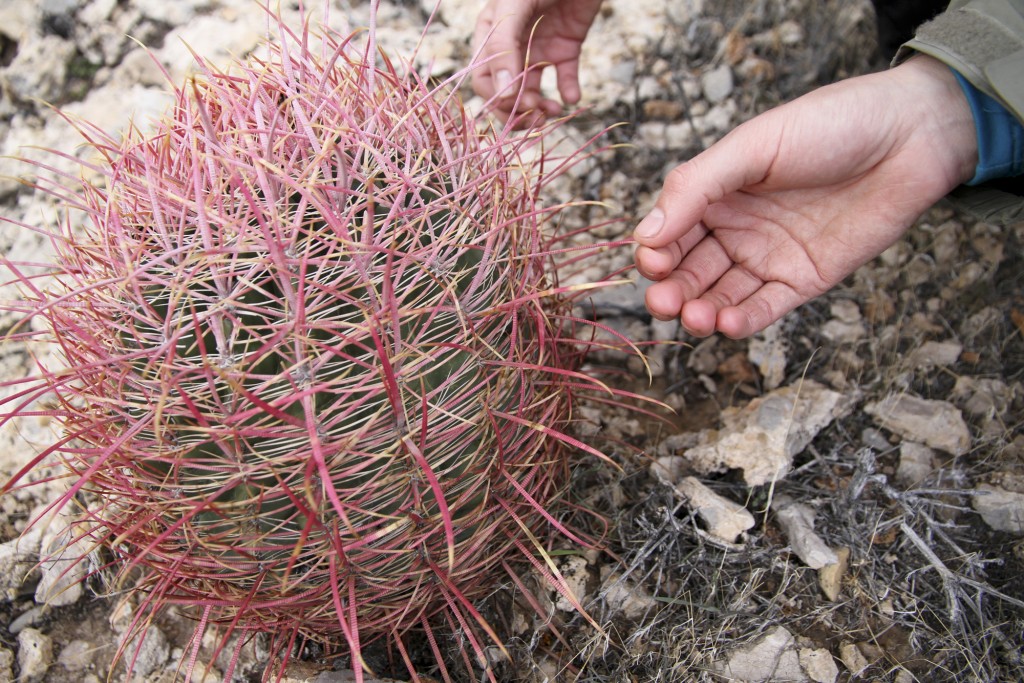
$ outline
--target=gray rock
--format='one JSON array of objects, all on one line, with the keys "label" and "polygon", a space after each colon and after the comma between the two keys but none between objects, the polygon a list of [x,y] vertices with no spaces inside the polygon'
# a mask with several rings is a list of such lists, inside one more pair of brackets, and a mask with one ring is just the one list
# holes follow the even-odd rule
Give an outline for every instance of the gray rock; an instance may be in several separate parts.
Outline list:
[{"label": "gray rock", "polygon": [[656,121],[641,123],[638,128],[638,135],[640,143],[652,147],[664,149],[680,149],[688,147],[695,138],[694,128],[689,121],[682,121],[669,123]]},{"label": "gray rock", "polygon": [[210,63],[222,67],[227,65],[232,58],[251,54],[262,41],[265,35],[266,19],[262,12],[249,11],[230,18],[211,15],[198,16],[193,20],[176,28],[165,38],[164,45],[157,53],[162,63],[168,67],[173,82],[179,83],[196,69],[192,50]]},{"label": "gray rock", "polygon": [[736,105],[734,101],[728,99],[714,106],[702,115],[693,115],[693,125],[697,133],[701,135],[726,133],[732,126],[733,119],[736,113]]},{"label": "gray rock", "polygon": [[163,631],[158,627],[152,624],[139,636],[130,631],[128,633],[135,636],[125,646],[125,665],[131,664],[134,660],[132,667],[132,674],[138,678],[144,678],[163,667],[167,661],[170,654],[170,645]]},{"label": "gray rock", "polygon": [[[354,673],[350,671],[327,671],[319,673],[315,678],[310,679],[309,683],[354,683],[356,679]],[[377,678],[372,676],[363,676],[364,683],[400,683],[394,679]]]},{"label": "gray rock", "polygon": [[1024,494],[1006,490],[1000,487],[987,484],[981,484],[975,488],[981,495],[972,496],[972,505],[988,526],[996,530],[1024,536]]},{"label": "gray rock", "polygon": [[970,433],[960,411],[949,402],[925,399],[907,394],[896,394],[866,406],[865,411],[875,419],[876,423],[906,439],[927,445],[954,455],[964,455],[970,446]]},{"label": "gray rock", "polygon": [[40,9],[44,14],[54,16],[66,16],[73,15],[80,4],[80,0],[38,0],[38,4]]},{"label": "gray rock", "polygon": [[716,104],[724,101],[731,95],[734,85],[732,70],[728,65],[724,64],[702,74],[701,79],[701,85],[706,99],[712,103]]},{"label": "gray rock", "polygon": [[814,531],[813,525],[815,513],[811,507],[780,495],[775,498],[772,505],[776,518],[794,553],[810,568],[819,569],[839,562],[838,556]]},{"label": "gray rock", "polygon": [[954,364],[962,353],[963,347],[959,342],[951,341],[928,341],[910,353],[906,361],[912,369],[929,369],[939,367],[947,367]]},{"label": "gray rock", "polygon": [[83,594],[82,584],[87,574],[87,563],[83,558],[89,553],[89,538],[75,539],[72,531],[68,531],[44,540],[44,550],[40,565],[41,576],[35,592],[36,603],[54,606],[64,606],[76,603]]},{"label": "gray rock", "polygon": [[[105,87],[119,88],[123,90],[130,90],[136,87],[143,88],[156,88],[158,92],[165,93],[167,86],[166,80],[159,64],[147,50],[141,47],[137,47],[128,51],[111,74],[108,82],[104,83]],[[165,106],[171,104],[172,98],[165,94],[166,99]]]},{"label": "gray rock", "polygon": [[833,302],[830,306],[831,319],[824,324],[821,329],[822,336],[837,344],[850,344],[860,340],[866,335],[867,331],[858,305],[852,301],[842,299]]},{"label": "gray rock", "polygon": [[[125,24],[132,25],[131,30],[139,40],[146,40],[148,36],[138,28],[122,18],[120,21],[110,21],[100,22],[92,26],[86,37],[79,41],[81,57],[95,68],[102,66],[112,68],[120,62],[126,51],[131,50],[135,43],[129,39],[128,34],[121,26]],[[96,73],[97,84],[101,84],[107,77],[107,71],[103,70]]]},{"label": "gray rock", "polygon": [[949,398],[957,404],[967,413],[974,416],[985,418],[995,418],[1004,416],[1014,398],[1014,391],[1000,379],[965,376],[959,376]]},{"label": "gray rock", "polygon": [[120,599],[115,602],[108,615],[108,623],[113,631],[118,634],[124,636],[135,620],[136,598],[134,594],[129,592],[122,595]]},{"label": "gray rock", "polygon": [[860,308],[856,302],[846,299],[840,299],[830,303],[830,312],[834,319],[840,322],[850,324],[858,323],[862,322],[863,318]]},{"label": "gray rock", "polygon": [[657,611],[658,603],[643,586],[627,580],[606,566],[602,570],[602,584],[601,595],[610,609],[621,614],[628,619],[640,619],[645,615]]},{"label": "gray rock", "polygon": [[[559,562],[558,569],[565,582],[565,586],[568,591],[578,603],[584,603],[589,601],[586,594],[589,577],[588,566],[586,559],[580,556],[570,556]],[[566,596],[556,591],[555,598],[555,606],[562,611],[575,612],[576,608],[571,600]]]},{"label": "gray rock", "polygon": [[11,99],[23,102],[38,100],[51,103],[57,102],[65,92],[67,68],[75,51],[73,44],[56,36],[49,35],[27,40],[23,40],[17,55],[10,65],[0,72],[4,89]]},{"label": "gray rock", "polygon": [[620,284],[594,289],[587,298],[586,307],[592,310],[600,317],[615,317],[624,314],[639,314],[643,309],[644,294],[651,284],[648,280],[639,277],[631,281],[624,281]]},{"label": "gray rock", "polygon": [[857,646],[857,645],[851,642],[846,642],[840,645],[839,654],[841,660],[852,676],[856,679],[871,664]]},{"label": "gray rock", "polygon": [[18,651],[17,658],[20,671],[19,682],[34,683],[42,680],[48,670],[53,663],[53,643],[49,636],[35,629],[29,628],[18,634]]},{"label": "gray rock", "polygon": [[[345,671],[324,671],[313,674],[302,674],[286,671],[280,680],[280,683],[354,683],[356,679],[352,671],[347,670]],[[364,675],[363,679],[364,683],[401,683],[395,679],[385,678],[380,678]]]},{"label": "gray rock", "polygon": [[742,681],[748,683],[776,681],[803,682],[809,680],[801,667],[799,655],[796,649],[794,636],[784,626],[778,626],[752,645],[738,649],[732,652],[726,661],[713,664],[713,670],[732,681]]},{"label": "gray rock", "polygon": [[73,640],[65,645],[61,650],[56,662],[69,671],[74,672],[86,671],[92,666],[94,655],[98,648],[95,644],[82,640]]},{"label": "gray rock", "polygon": [[900,446],[900,457],[895,477],[897,483],[906,488],[911,488],[919,485],[931,475],[935,468],[935,462],[936,454],[932,449],[922,444],[910,441],[903,441]]},{"label": "gray rock", "polygon": [[809,648],[801,648],[798,653],[800,663],[802,668],[809,680],[815,683],[834,683],[839,675],[839,670],[832,655],[828,649],[824,648],[813,649]]},{"label": "gray rock", "polygon": [[867,333],[866,328],[863,322],[848,323],[836,319],[832,319],[823,324],[821,328],[821,333],[823,337],[836,344],[852,344],[864,338]]},{"label": "gray rock", "polygon": [[43,606],[35,605],[11,620],[8,629],[12,635],[17,635],[27,628],[32,627],[40,623],[45,616],[45,610]]},{"label": "gray rock", "polygon": [[872,427],[866,427],[861,434],[861,441],[864,446],[868,447],[880,452],[889,450],[892,446],[887,439],[884,433],[876,428]]},{"label": "gray rock", "polygon": [[773,33],[777,36],[777,40],[784,45],[792,46],[801,43],[804,39],[804,29],[799,23],[793,20],[787,20],[774,29]]},{"label": "gray rock", "polygon": [[719,364],[723,358],[717,350],[720,340],[719,336],[711,336],[697,344],[688,355],[686,362],[686,367],[694,371],[695,373],[709,375],[715,372]]},{"label": "gray rock", "polygon": [[0,683],[7,683],[14,680],[13,674],[14,654],[12,651],[4,647],[0,646]]},{"label": "gray rock", "polygon": [[675,486],[676,491],[688,502],[690,507],[706,525],[710,534],[733,544],[742,533],[754,526],[755,520],[751,513],[741,505],[719,495],[704,485],[694,477],[684,477]]},{"label": "gray rock", "polygon": [[828,564],[818,569],[818,578],[819,586],[824,594],[830,601],[835,602],[839,599],[842,587],[843,580],[849,567],[850,549],[842,546],[834,551],[837,561],[836,563]]},{"label": "gray rock", "polygon": [[609,78],[623,84],[631,84],[635,78],[636,70],[636,60],[623,60],[616,64],[609,73]]},{"label": "gray rock", "polygon": [[687,474],[690,470],[686,460],[683,456],[673,454],[695,445],[694,434],[687,431],[679,434],[668,437],[658,444],[655,452],[658,456],[650,467],[651,474],[656,478],[670,483],[674,483]]},{"label": "gray rock", "polygon": [[787,359],[788,343],[787,337],[782,332],[782,326],[785,320],[780,320],[754,336],[749,343],[748,356],[750,361],[757,366],[762,376],[765,389],[773,390],[780,386],[784,379]]},{"label": "gray rock", "polygon": [[688,449],[683,455],[698,473],[722,472],[731,469],[742,469],[744,481],[749,485],[756,486],[780,479],[788,473],[794,456],[803,450],[819,431],[836,419],[849,413],[858,398],[853,394],[843,395],[813,381],[808,380],[776,390],[756,399],[741,409],[728,409],[722,413],[723,427],[718,430],[704,430],[699,434],[697,446]]},{"label": "gray rock", "polygon": [[208,8],[211,4],[211,0],[177,0],[170,2],[163,0],[134,0],[134,7],[147,19],[172,26],[179,26],[186,23],[194,18],[199,10]]},{"label": "gray rock", "polygon": [[13,600],[17,598],[22,586],[26,581],[35,579],[39,574],[34,570],[38,559],[42,533],[38,529],[33,529],[18,537],[0,545],[0,597],[6,600]]},{"label": "gray rock", "polygon": [[31,2],[5,2],[0,4],[0,34],[15,42],[19,42],[38,32],[41,15],[36,4]]},{"label": "gray rock", "polygon": [[94,26],[98,24],[107,22],[111,14],[117,6],[117,0],[93,0],[78,11],[78,19],[80,23],[89,26]]},{"label": "gray rock", "polygon": [[68,105],[65,109],[73,115],[88,121],[112,135],[119,135],[130,121],[134,121],[144,131],[151,120],[155,119],[166,110],[173,100],[165,87],[146,87],[139,85],[122,86],[115,82],[92,90],[84,100]]},{"label": "gray rock", "polygon": [[960,335],[968,343],[979,337],[991,333],[993,328],[1002,323],[1004,319],[1004,314],[999,308],[992,306],[987,306],[971,316],[960,325]]}]

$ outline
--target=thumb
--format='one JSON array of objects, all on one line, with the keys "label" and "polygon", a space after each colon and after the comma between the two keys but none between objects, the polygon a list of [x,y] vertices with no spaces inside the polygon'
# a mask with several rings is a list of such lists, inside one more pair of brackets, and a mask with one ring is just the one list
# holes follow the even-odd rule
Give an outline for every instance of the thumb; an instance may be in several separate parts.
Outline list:
[{"label": "thumb", "polygon": [[482,97],[508,97],[515,94],[515,90],[512,86],[513,82],[522,72],[524,57],[520,41],[529,18],[526,12],[503,12],[497,8],[501,3],[490,3],[481,14],[476,26],[473,42],[478,49],[476,60],[482,65],[473,71],[473,86]]},{"label": "thumb", "polygon": [[657,249],[673,243],[703,220],[708,207],[732,193],[757,184],[765,179],[771,167],[777,145],[772,142],[778,136],[773,133],[772,118],[765,114],[739,126],[702,153],[670,171],[654,208],[635,228],[634,237],[639,245]]}]

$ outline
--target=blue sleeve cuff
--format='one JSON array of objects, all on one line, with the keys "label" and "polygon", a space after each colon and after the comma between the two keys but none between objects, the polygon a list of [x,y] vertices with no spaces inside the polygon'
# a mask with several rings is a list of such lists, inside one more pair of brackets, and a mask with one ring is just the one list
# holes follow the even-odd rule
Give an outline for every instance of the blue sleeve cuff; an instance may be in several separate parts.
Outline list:
[{"label": "blue sleeve cuff", "polygon": [[975,125],[979,158],[974,177],[965,184],[972,186],[991,180],[1024,174],[1024,125],[998,101],[975,87],[959,73],[953,70],[971,108]]}]

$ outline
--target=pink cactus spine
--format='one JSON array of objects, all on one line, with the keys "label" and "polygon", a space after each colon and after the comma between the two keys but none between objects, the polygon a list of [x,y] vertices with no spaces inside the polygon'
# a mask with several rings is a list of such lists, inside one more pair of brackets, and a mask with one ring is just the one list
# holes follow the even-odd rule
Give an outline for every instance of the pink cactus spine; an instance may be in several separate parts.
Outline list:
[{"label": "pink cactus spine", "polygon": [[57,235],[56,286],[43,291],[21,275],[28,302],[15,306],[46,322],[67,366],[48,368],[6,402],[4,419],[27,412],[31,399],[52,391],[65,436],[14,479],[56,454],[72,482],[60,505],[84,499],[80,529],[144,598],[135,627],[141,631],[158,608],[173,604],[194,610],[199,624],[192,667],[203,627],[222,623],[227,633],[271,633],[273,648],[285,661],[297,636],[347,648],[361,679],[361,649],[373,639],[386,638],[416,677],[406,640],[426,634],[445,678],[449,677],[432,631],[438,623],[464,632],[478,661],[488,643],[500,641],[473,605],[503,577],[533,567],[571,598],[546,553],[552,534],[582,543],[553,513],[567,478],[567,451],[599,452],[568,435],[574,393],[596,390],[618,400],[616,393],[578,371],[585,349],[570,309],[581,292],[557,285],[558,258],[571,265],[581,258],[551,235],[552,217],[564,207],[540,207],[541,187],[574,160],[522,154],[552,129],[516,137],[477,125],[456,96],[463,75],[435,88],[414,73],[328,32],[320,57],[310,50],[311,36],[281,27],[269,55],[221,72],[200,61],[200,77],[175,91],[176,105],[152,132],[113,140],[79,123],[102,160],[86,169],[102,182],[81,181],[76,195],[49,189],[89,217],[87,231]]}]

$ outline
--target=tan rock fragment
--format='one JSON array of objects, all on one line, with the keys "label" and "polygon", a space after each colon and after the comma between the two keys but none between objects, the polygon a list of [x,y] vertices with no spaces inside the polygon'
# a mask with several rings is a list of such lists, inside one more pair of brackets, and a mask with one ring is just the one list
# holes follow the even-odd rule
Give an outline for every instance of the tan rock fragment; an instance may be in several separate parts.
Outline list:
[{"label": "tan rock fragment", "polygon": [[849,413],[857,399],[856,395],[845,395],[809,380],[787,386],[755,399],[742,408],[723,411],[723,428],[716,430],[704,430],[699,435],[698,444],[683,453],[693,469],[700,473],[722,472],[732,469],[741,470],[747,485],[756,486],[781,479],[789,472],[793,457],[804,449],[819,431],[836,419]]},{"label": "tan rock fragment", "polygon": [[811,569],[820,569],[825,566],[839,563],[838,555],[814,532],[813,525],[815,511],[805,504],[795,502],[787,496],[778,496],[771,504],[777,520],[793,551]]},{"label": "tan rock fragment", "polygon": [[756,520],[744,507],[714,492],[694,477],[684,477],[674,488],[685,499],[690,507],[707,526],[707,530],[711,535],[734,544],[742,533],[754,526]]},{"label": "tan rock fragment", "polygon": [[972,496],[972,505],[988,526],[996,530],[1020,535],[1024,535],[1024,494],[1005,490],[1000,487],[989,484],[981,484],[975,488],[981,495]]},{"label": "tan rock fragment", "polygon": [[970,433],[960,411],[950,402],[925,399],[907,394],[894,394],[880,401],[867,405],[864,410],[873,417],[879,425],[903,437],[955,455],[961,455],[967,452],[970,445]]},{"label": "tan rock fragment", "polygon": [[847,571],[850,554],[850,548],[843,547],[835,550],[835,555],[838,561],[821,567],[818,571],[819,584],[824,594],[829,600],[834,602],[838,599],[840,594],[842,581]]}]

